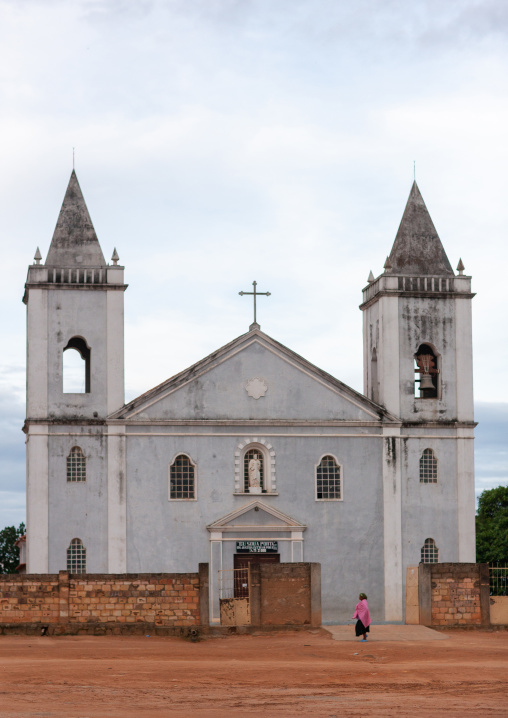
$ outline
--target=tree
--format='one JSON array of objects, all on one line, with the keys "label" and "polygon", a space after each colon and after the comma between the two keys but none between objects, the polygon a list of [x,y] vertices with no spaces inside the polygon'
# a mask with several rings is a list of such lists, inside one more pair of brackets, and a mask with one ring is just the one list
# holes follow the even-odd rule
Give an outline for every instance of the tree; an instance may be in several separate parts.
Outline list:
[{"label": "tree", "polygon": [[25,524],[21,523],[17,529],[15,526],[9,526],[0,531],[0,574],[15,573],[15,570],[19,564],[19,557],[20,553],[19,549],[15,544],[16,540],[25,534]]},{"label": "tree", "polygon": [[483,491],[478,500],[478,510],[476,518],[476,541],[477,561],[481,563],[490,563],[499,562],[508,564],[508,486],[501,486],[496,488]]}]

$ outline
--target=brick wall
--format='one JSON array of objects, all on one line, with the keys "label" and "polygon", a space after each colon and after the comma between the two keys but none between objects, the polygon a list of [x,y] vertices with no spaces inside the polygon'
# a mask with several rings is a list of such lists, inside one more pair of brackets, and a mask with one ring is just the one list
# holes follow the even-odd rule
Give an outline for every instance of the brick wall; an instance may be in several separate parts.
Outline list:
[{"label": "brick wall", "polygon": [[269,563],[255,565],[251,564],[251,624],[264,626],[275,625],[308,625],[317,626],[321,625],[321,587],[320,564],[314,563],[287,563],[283,564]]},{"label": "brick wall", "polygon": [[14,575],[0,575],[0,623],[58,623],[60,614],[59,575]]},{"label": "brick wall", "polygon": [[103,574],[69,575],[65,570],[56,575],[0,575],[0,624],[40,623],[45,624],[94,624],[115,623],[122,624],[145,623],[157,626],[170,626],[179,627],[200,625],[202,619],[208,624],[208,615],[202,616],[203,606],[207,606],[208,596],[201,595],[203,591],[208,592],[208,565],[202,564],[199,573],[175,574]]},{"label": "brick wall", "polygon": [[463,626],[480,626],[489,624],[489,589],[488,566],[484,564],[458,563],[445,563],[441,564],[419,564],[419,583],[420,623],[430,626],[442,627]]},{"label": "brick wall", "polygon": [[460,566],[450,567],[437,565],[432,573],[432,621],[434,625],[440,625],[481,624],[480,593],[480,587],[479,576],[472,576],[468,569]]},{"label": "brick wall", "polygon": [[84,577],[71,578],[69,582],[69,622],[111,622],[124,623],[145,622],[157,625],[190,626],[200,624],[199,607],[199,574],[137,574],[132,575],[92,575]]}]

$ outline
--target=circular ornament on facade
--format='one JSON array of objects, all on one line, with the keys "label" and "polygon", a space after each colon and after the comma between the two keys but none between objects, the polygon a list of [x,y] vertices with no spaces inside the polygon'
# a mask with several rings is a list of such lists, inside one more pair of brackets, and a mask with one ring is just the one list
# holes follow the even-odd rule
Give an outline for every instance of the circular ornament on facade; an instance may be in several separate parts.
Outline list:
[{"label": "circular ornament on facade", "polygon": [[249,397],[256,399],[263,397],[268,389],[268,386],[265,380],[257,377],[255,377],[248,380],[244,385],[246,390]]}]

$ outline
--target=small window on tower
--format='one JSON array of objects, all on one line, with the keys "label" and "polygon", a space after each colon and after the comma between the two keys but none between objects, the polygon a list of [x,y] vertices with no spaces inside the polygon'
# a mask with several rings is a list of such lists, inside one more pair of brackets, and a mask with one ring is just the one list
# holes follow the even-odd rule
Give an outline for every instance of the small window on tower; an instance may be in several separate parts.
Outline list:
[{"label": "small window on tower", "polygon": [[438,475],[437,471],[438,467],[437,463],[437,459],[432,449],[426,448],[422,453],[420,460],[419,471],[420,479],[420,483],[437,483]]},{"label": "small window on tower", "polygon": [[434,540],[431,538],[427,538],[424,543],[421,549],[421,563],[439,563],[439,550],[436,545]]},{"label": "small window on tower", "polygon": [[81,448],[78,446],[73,446],[67,458],[67,482],[82,482],[86,481],[86,459]]},{"label": "small window on tower", "polygon": [[72,337],[63,350],[63,393],[90,393],[90,361],[91,351],[82,337]]},{"label": "small window on tower", "polygon": [[83,545],[82,541],[78,538],[73,538],[67,550],[67,572],[74,574],[79,574],[86,573],[86,549]]},{"label": "small window on tower", "polygon": [[436,398],[438,395],[438,383],[439,373],[437,356],[430,345],[426,344],[421,344],[414,357],[415,363],[415,397],[420,398]]}]

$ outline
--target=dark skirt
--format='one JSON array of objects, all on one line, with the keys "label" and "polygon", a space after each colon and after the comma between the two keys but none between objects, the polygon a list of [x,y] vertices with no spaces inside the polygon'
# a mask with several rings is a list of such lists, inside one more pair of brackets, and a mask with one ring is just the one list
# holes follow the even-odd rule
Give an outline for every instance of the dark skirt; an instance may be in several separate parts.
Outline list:
[{"label": "dark skirt", "polygon": [[357,637],[364,634],[371,631],[369,626],[365,627],[361,620],[358,619],[355,628],[355,633]]}]

